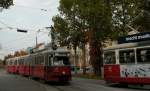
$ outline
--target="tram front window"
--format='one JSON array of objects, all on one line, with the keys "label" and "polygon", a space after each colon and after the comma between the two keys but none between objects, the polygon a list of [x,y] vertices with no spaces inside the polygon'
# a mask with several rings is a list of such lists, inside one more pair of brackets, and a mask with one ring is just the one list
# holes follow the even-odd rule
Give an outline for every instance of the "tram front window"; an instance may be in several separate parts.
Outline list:
[{"label": "tram front window", "polygon": [[120,54],[119,57],[120,57],[119,60],[120,58],[120,63],[135,63],[135,55],[134,50],[122,50],[118,53]]},{"label": "tram front window", "polygon": [[67,57],[55,57],[53,63],[54,66],[61,66],[70,65],[69,60],[69,58]]},{"label": "tram front window", "polygon": [[104,55],[104,60],[105,64],[115,64],[115,52],[109,51],[111,52],[105,52]]},{"label": "tram front window", "polygon": [[137,49],[137,62],[141,63],[150,62],[150,48],[145,48],[147,49]]}]

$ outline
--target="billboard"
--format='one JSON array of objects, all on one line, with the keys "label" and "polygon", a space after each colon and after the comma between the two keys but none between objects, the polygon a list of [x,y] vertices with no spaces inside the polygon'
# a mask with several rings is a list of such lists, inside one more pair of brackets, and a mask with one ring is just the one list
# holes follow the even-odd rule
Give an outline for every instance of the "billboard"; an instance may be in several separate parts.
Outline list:
[{"label": "billboard", "polygon": [[135,34],[122,37],[119,37],[118,40],[118,44],[129,43],[138,42],[142,41],[146,41],[150,40],[150,32],[143,32],[141,33]]}]

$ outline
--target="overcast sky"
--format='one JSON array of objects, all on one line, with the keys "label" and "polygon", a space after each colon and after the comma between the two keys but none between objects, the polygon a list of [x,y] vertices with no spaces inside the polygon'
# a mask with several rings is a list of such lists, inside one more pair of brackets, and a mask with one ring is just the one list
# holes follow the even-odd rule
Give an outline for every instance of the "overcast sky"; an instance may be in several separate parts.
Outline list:
[{"label": "overcast sky", "polygon": [[[10,7],[11,8],[7,10],[3,10],[0,14],[0,43],[2,47],[2,48],[0,51],[0,58],[9,53],[12,53],[17,50],[26,49],[24,48],[35,46],[35,42],[36,34],[38,37],[38,43],[46,43],[50,42],[50,37],[48,37],[48,30],[44,29],[44,27],[47,27],[53,24],[51,19],[54,15],[58,14],[58,12],[57,8],[59,4],[59,0],[14,0],[14,6]],[[24,33],[16,32],[16,28],[18,28],[28,30],[28,33]],[[36,30],[37,32],[40,28],[42,32],[37,33]],[[8,27],[12,27],[14,29],[9,29]],[[48,10],[46,11],[42,10],[44,9]]]}]

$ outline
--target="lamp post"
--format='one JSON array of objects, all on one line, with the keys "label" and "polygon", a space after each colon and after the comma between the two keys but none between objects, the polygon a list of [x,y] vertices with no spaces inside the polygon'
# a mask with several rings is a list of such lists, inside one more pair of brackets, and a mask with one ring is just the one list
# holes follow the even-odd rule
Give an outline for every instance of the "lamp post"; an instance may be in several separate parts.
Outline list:
[{"label": "lamp post", "polygon": [[50,32],[51,36],[51,46],[53,50],[56,50],[57,48],[57,46],[55,42],[56,42],[56,38],[54,30],[56,29],[51,25],[50,27],[47,27],[51,29],[51,34]]},{"label": "lamp post", "polygon": [[[35,38],[35,45],[37,48],[38,42],[38,38],[37,37],[39,36],[37,36],[39,32],[43,32],[45,31],[40,31],[43,29],[39,29],[36,31]],[[17,27],[17,32],[27,33],[28,31],[29,30],[19,29]],[[43,27],[46,29],[51,28],[49,27]],[[47,32],[46,31],[46,33],[47,33]]]},{"label": "lamp post", "polygon": [[37,32],[36,30],[36,46],[37,48],[38,42],[37,35],[40,31],[41,33],[40,28]]}]

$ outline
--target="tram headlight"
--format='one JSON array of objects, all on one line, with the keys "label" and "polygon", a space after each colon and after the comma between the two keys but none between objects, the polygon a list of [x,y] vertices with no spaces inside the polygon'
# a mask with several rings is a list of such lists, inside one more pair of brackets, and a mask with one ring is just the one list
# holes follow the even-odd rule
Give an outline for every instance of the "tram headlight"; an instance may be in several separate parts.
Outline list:
[{"label": "tram headlight", "polygon": [[65,75],[67,73],[63,71],[62,74]]}]

